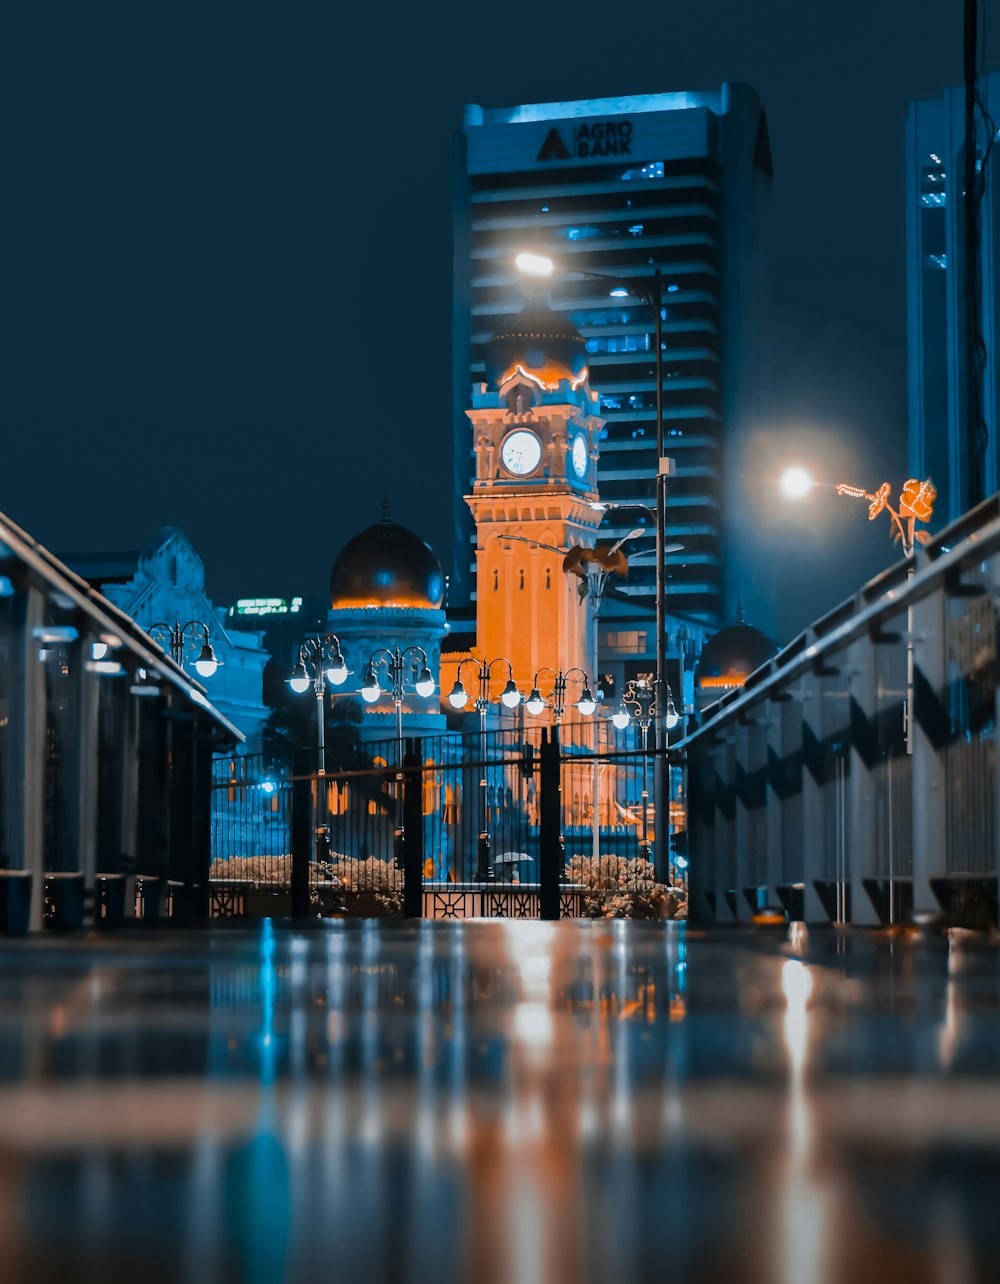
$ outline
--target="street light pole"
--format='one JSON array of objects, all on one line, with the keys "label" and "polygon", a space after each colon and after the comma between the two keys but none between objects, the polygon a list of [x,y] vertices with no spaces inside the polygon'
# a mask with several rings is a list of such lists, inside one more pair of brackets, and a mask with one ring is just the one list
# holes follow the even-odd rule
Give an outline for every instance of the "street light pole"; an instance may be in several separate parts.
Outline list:
[{"label": "street light pole", "polygon": [[360,693],[367,703],[374,703],[382,693],[384,687],[379,683],[376,668],[383,666],[390,682],[388,689],[394,703],[396,740],[396,822],[394,838],[394,852],[397,865],[402,866],[403,816],[403,754],[402,709],[405,679],[409,669],[414,675],[414,688],[419,696],[426,698],[434,693],[434,681],[429,666],[428,656],[424,648],[415,644],[402,649],[397,645],[391,649],[383,647],[375,650],[369,658]]},{"label": "street light pole", "polygon": [[[657,267],[654,273],[654,287],[653,294],[656,324],[656,415],[657,465],[655,487],[656,527],[656,691],[658,706],[664,708],[666,693],[666,592],[664,559],[665,555],[667,462],[664,456],[662,283],[661,269]],[[657,818],[655,862],[657,876],[662,876],[666,863],[664,837],[669,835],[669,824],[663,824],[669,803],[667,745],[667,732],[662,718],[657,718],[655,725],[656,753],[654,768],[654,805]]]},{"label": "street light pole", "polygon": [[169,652],[172,659],[179,667],[183,667],[185,651],[191,634],[200,635],[203,639],[203,644],[194,664],[199,676],[208,678],[213,676],[222,663],[218,658],[211,644],[211,630],[209,625],[200,620],[192,619],[182,626],[177,620],[173,624],[158,622],[150,625],[146,632],[152,638],[155,632],[167,635]]},{"label": "street light pole", "polygon": [[464,708],[468,700],[468,694],[461,680],[462,669],[471,664],[475,667],[478,694],[474,706],[480,718],[480,750],[481,762],[480,787],[480,828],[477,846],[476,881],[485,881],[491,876],[487,797],[488,788],[486,759],[487,753],[487,714],[489,706],[489,692],[492,669],[497,664],[505,665],[508,672],[508,681],[500,698],[506,708],[513,709],[520,703],[521,696],[513,679],[512,666],[508,660],[498,657],[486,663],[470,656],[459,664],[454,685],[449,695],[449,701],[456,710]]},{"label": "street light pole", "polygon": [[[643,679],[629,681],[622,698],[622,708],[632,710],[641,732],[643,770],[641,804],[641,834],[640,845],[644,859],[649,860],[650,846],[648,827],[648,734],[650,725],[659,726],[658,689]],[[661,814],[657,812],[657,833],[662,822]],[[655,777],[654,773],[654,795],[655,791]]]},{"label": "street light pole", "polygon": [[[583,269],[573,269],[578,275],[588,279],[607,281],[614,285],[612,297],[624,297],[630,294],[644,300],[655,312],[656,446],[657,450],[655,481],[656,552],[655,592],[656,596],[656,689],[661,707],[665,707],[666,691],[666,657],[665,548],[667,479],[673,468],[673,462],[664,456],[663,373],[663,315],[662,269],[655,267],[650,288],[635,285],[632,278],[623,278]],[[668,799],[667,735],[658,721],[655,726],[656,762],[654,770],[654,799],[657,808],[666,807]],[[545,255],[522,253],[514,260],[519,270],[535,276],[551,276],[556,264]],[[662,836],[667,830],[657,826],[658,875],[664,872],[666,848]]]},{"label": "street light pole", "polygon": [[320,637],[307,638],[299,647],[298,662],[288,683],[295,694],[303,694],[311,685],[315,695],[317,715],[317,744],[316,785],[314,815],[315,855],[317,861],[325,859],[328,854],[328,824],[320,817],[326,815],[325,782],[325,684],[328,679],[333,685],[341,685],[348,675],[339,640],[333,633]]}]

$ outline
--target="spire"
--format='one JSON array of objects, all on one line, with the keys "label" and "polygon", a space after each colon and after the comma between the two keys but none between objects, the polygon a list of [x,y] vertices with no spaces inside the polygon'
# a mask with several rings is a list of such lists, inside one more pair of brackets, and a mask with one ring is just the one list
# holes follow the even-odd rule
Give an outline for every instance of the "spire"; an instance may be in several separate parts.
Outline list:
[{"label": "spire", "polygon": [[388,488],[387,487],[384,491],[382,503],[382,521],[390,521],[390,504]]},{"label": "spire", "polygon": [[738,595],[736,609],[736,623],[740,625],[745,624],[745,611],[742,596],[742,588],[740,587],[738,591]]}]

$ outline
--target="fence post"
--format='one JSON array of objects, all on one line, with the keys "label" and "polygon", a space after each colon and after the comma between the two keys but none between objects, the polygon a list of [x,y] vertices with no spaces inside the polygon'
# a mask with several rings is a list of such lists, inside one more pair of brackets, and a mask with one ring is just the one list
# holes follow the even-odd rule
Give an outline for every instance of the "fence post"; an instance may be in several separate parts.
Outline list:
[{"label": "fence post", "polygon": [[815,672],[802,675],[801,722],[801,749],[802,759],[801,782],[802,804],[802,918],[808,924],[826,924],[831,920],[824,908],[816,887],[817,879],[822,878],[824,870],[823,858],[825,841],[823,783],[826,764],[823,751],[824,731],[823,698],[823,677]]},{"label": "fence post", "polygon": [[943,702],[947,680],[948,658],[947,649],[949,609],[948,599],[942,587],[913,604],[910,614],[913,653],[912,732],[912,909],[918,911],[938,912],[939,904],[933,890],[934,882],[947,877],[947,790],[943,752],[950,735],[948,711]]},{"label": "fence post", "polygon": [[404,916],[408,918],[418,918],[422,917],[424,848],[423,839],[423,792],[421,742],[420,738],[407,738],[403,766],[403,836]]},{"label": "fence post", "polygon": [[554,726],[542,730],[539,758],[540,777],[539,798],[540,841],[539,864],[540,890],[540,916],[542,920],[558,920],[560,910],[560,879],[563,863],[563,854],[561,838],[561,767],[558,729]]},{"label": "fence post", "polygon": [[869,635],[852,642],[848,652],[849,680],[850,763],[847,785],[847,885],[844,898],[848,921],[855,926],[873,927],[878,925],[879,918],[865,888],[865,882],[875,878],[877,862],[877,792],[873,773],[878,760],[879,750],[877,726],[876,665],[875,645]]},{"label": "fence post", "polygon": [[16,594],[12,621],[9,742],[6,758],[5,819],[11,872],[5,880],[6,900],[2,930],[16,932],[39,931],[43,924],[44,880],[44,836],[43,829],[45,774],[46,692],[44,668],[38,657],[39,644],[34,632],[44,619],[44,597],[38,589],[29,584]]},{"label": "fence post", "polygon": [[309,917],[309,874],[315,835],[313,821],[313,787],[315,776],[296,774],[292,783],[291,817],[291,907],[293,919]]}]

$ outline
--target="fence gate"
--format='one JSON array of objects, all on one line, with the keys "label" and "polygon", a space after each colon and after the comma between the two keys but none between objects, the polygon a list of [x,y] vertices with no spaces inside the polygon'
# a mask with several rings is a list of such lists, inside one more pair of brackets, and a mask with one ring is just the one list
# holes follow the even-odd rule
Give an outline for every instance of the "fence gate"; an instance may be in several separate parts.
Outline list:
[{"label": "fence gate", "polygon": [[583,720],[551,730],[525,724],[475,735],[445,735],[412,740],[367,742],[334,763],[328,754],[326,774],[268,771],[261,756],[219,758],[216,763],[213,815],[212,910],[221,915],[285,914],[420,915],[433,918],[598,916],[636,906],[642,913],[659,914],[650,855],[655,836],[652,761],[606,724]]}]

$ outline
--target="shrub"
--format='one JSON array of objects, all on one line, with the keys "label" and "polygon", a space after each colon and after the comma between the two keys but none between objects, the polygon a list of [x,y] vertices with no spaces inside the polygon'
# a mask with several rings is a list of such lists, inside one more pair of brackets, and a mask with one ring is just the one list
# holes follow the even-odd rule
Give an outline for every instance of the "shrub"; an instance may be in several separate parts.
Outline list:
[{"label": "shrub", "polygon": [[572,856],[566,870],[569,881],[583,888],[581,903],[583,915],[595,918],[658,918],[687,919],[687,894],[682,885],[669,886],[657,882],[652,863],[641,858]]}]

